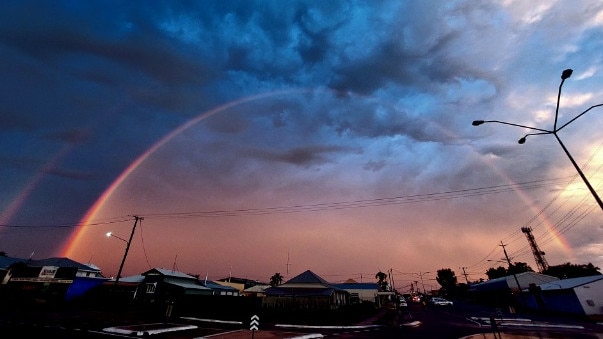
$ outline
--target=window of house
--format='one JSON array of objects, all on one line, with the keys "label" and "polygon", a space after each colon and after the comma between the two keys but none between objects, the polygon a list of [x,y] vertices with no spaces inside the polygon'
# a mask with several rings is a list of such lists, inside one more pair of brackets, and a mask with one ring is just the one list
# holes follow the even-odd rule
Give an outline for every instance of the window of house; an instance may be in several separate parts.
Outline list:
[{"label": "window of house", "polygon": [[146,293],[155,293],[156,287],[156,283],[146,283],[145,285],[146,289]]}]

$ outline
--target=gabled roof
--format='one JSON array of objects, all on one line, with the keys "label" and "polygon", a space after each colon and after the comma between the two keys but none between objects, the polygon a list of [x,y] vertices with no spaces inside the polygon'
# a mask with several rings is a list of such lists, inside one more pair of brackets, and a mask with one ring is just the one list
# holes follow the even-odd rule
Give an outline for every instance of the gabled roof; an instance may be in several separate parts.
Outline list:
[{"label": "gabled roof", "polygon": [[164,281],[164,282],[170,284],[181,287],[187,290],[206,291],[210,291],[211,289],[207,287],[197,283],[191,281],[191,282],[179,280],[169,279],[169,278],[165,280]]},{"label": "gabled roof", "polygon": [[0,256],[0,268],[5,269],[7,269],[12,265],[16,263],[21,262],[25,263],[29,260],[27,259],[18,258],[6,256]]},{"label": "gabled roof", "polygon": [[285,284],[321,284],[327,286],[331,286],[331,284],[330,284],[322,278],[311,271],[309,270],[308,270],[304,272],[287,281]]},{"label": "gabled roof", "polygon": [[251,279],[236,277],[227,277],[229,278],[224,278],[216,280],[214,281],[222,282],[226,282],[238,284],[242,284],[247,287],[248,287],[260,284],[266,284],[256,280]]},{"label": "gabled roof", "polygon": [[77,268],[78,270],[85,271],[100,272],[99,268],[93,265],[88,265],[82,264],[71,259],[63,257],[57,257],[35,260],[19,258],[4,256],[0,256],[0,268],[7,268],[16,263],[23,263],[30,267],[34,267],[53,266],[67,268]]},{"label": "gabled roof", "polygon": [[311,271],[308,270],[291,279],[281,285],[267,288],[265,291],[266,295],[273,296],[329,296],[335,293],[343,293],[347,294],[350,293],[333,285]]},{"label": "gabled roof", "polygon": [[234,288],[235,287],[220,284],[213,281],[200,281],[201,284],[208,288],[215,290],[227,291],[238,292],[238,289]]},{"label": "gabled roof", "polygon": [[63,267],[76,268],[79,270],[95,271],[100,272],[100,270],[94,266],[85,265],[68,258],[62,257],[52,257],[54,258],[49,258],[37,260],[31,260],[26,263],[30,266],[52,266]]},{"label": "gabled roof", "polygon": [[150,270],[143,273],[142,274],[143,276],[156,275],[161,275],[167,277],[173,277],[182,279],[193,280],[197,280],[197,278],[193,276],[180,272],[172,270],[169,270],[161,268],[154,268]]},{"label": "gabled roof", "polygon": [[257,285],[244,289],[244,292],[253,293],[264,293],[267,288],[271,287],[270,285],[266,284],[259,284],[261,285]]},{"label": "gabled roof", "polygon": [[595,275],[591,276],[572,278],[559,280],[552,282],[546,283],[539,286],[543,290],[553,290],[572,289],[584,285],[591,283],[596,281],[603,280],[603,275]]},{"label": "gabled roof", "polygon": [[280,287],[283,285],[276,287],[270,287],[265,290],[266,295],[273,296],[289,296],[322,297],[328,297],[332,295],[336,291],[340,291],[337,293],[348,293],[347,291],[341,290],[334,288],[293,288]]}]

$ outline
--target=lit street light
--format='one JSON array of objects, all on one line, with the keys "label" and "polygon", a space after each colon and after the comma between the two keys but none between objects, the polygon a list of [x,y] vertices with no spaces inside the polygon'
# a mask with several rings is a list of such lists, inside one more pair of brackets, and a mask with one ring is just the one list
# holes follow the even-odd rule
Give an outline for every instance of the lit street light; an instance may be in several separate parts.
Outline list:
[{"label": "lit street light", "polygon": [[538,131],[534,133],[529,133],[517,141],[520,144],[524,144],[528,136],[548,134],[554,135],[556,139],[563,149],[582,179],[603,211],[603,202],[589,182],[584,174],[567,149],[557,134],[562,129],[569,124],[595,107],[603,106],[603,104],[593,105],[560,127],[557,127],[557,123],[561,91],[564,81],[571,76],[573,71],[571,69],[567,69],[562,72],[561,78],[561,82],[559,86],[555,116],[555,120],[553,129],[549,130],[512,123],[495,120],[476,120],[472,122],[472,126],[478,126],[487,123],[496,123],[514,126]]},{"label": "lit street light", "polygon": [[114,237],[120,240],[125,242],[127,245],[128,241],[120,237],[113,234],[111,233],[113,232],[109,232],[105,234],[107,235],[105,236],[110,237]]},{"label": "lit street light", "polygon": [[126,243],[126,247],[123,258],[120,265],[116,278],[115,282],[115,286],[119,285],[118,284],[119,278],[120,280],[122,270],[126,259],[135,230],[137,224],[139,220],[142,220],[143,218],[138,216],[134,216],[135,220],[135,222],[133,226],[132,231],[130,235],[129,240],[126,240],[120,237],[115,235],[110,232],[106,233],[107,238],[108,237],[114,237],[125,242]]}]

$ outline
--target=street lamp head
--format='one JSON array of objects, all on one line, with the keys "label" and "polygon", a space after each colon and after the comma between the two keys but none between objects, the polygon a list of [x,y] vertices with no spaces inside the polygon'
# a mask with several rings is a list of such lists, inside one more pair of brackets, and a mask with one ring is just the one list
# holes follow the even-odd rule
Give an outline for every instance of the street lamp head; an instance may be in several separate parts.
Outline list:
[{"label": "street lamp head", "polygon": [[107,232],[106,235],[107,237],[111,237],[112,236],[112,232]]},{"label": "street lamp head", "polygon": [[572,75],[573,70],[571,69],[567,69],[562,72],[561,79],[564,80],[568,78]]},{"label": "street lamp head", "polygon": [[474,120],[472,123],[473,126],[478,126],[484,123],[486,121],[482,120]]},{"label": "street lamp head", "polygon": [[518,141],[519,144],[524,144],[526,142],[526,138],[525,136],[520,139]]}]

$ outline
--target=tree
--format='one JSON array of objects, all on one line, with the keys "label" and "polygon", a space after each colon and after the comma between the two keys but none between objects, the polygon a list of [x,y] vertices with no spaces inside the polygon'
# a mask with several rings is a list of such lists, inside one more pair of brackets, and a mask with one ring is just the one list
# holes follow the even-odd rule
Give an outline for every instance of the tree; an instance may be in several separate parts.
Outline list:
[{"label": "tree", "polygon": [[508,270],[508,275],[515,274],[517,274],[527,272],[534,272],[534,271],[527,263],[521,262],[516,262],[513,264],[511,264]]},{"label": "tree", "polygon": [[387,291],[388,289],[387,274],[384,273],[380,271],[375,275],[376,280],[377,279],[378,279],[378,283],[377,281],[379,291]]},{"label": "tree", "polygon": [[489,280],[507,276],[514,274],[517,274],[525,272],[533,272],[533,270],[530,266],[523,262],[516,262],[510,265],[508,269],[502,266],[495,268],[491,268],[486,271],[486,276],[487,274]]},{"label": "tree", "polygon": [[485,272],[488,277],[489,281],[490,280],[502,277],[507,276],[507,269],[501,266],[500,266],[496,268],[490,268]]},{"label": "tree", "polygon": [[443,294],[446,295],[454,294],[457,283],[457,278],[452,270],[448,268],[444,269],[441,269],[437,271],[436,281],[442,286]]},{"label": "tree", "polygon": [[279,285],[282,283],[283,279],[282,275],[279,273],[275,273],[270,279],[270,285],[274,287]]},{"label": "tree", "polygon": [[556,277],[560,279],[563,279],[580,277],[596,275],[601,275],[600,271],[599,273],[600,268],[596,267],[591,263],[586,265],[582,264],[582,265],[571,264],[568,262],[561,265],[551,266],[546,270],[541,273]]}]

